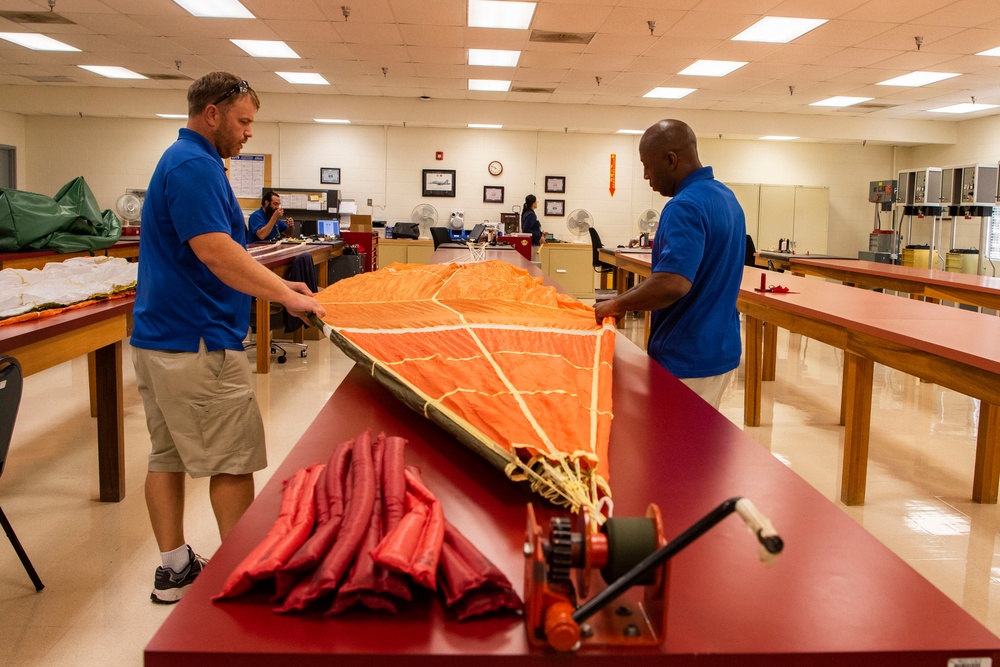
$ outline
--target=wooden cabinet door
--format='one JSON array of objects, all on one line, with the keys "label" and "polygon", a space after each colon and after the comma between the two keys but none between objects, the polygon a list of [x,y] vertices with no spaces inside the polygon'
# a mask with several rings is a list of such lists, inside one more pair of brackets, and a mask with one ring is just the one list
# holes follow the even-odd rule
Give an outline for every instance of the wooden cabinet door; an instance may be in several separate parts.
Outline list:
[{"label": "wooden cabinet door", "polygon": [[794,250],[798,255],[813,254],[826,254],[828,246],[829,205],[829,189],[825,187],[796,186],[794,201],[794,229],[792,238],[795,242]]}]

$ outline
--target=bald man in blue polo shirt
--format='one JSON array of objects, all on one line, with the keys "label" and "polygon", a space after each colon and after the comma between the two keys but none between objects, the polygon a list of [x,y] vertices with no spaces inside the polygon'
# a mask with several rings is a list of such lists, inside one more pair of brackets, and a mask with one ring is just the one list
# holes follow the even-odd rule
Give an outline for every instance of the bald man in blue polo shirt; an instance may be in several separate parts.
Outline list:
[{"label": "bald man in blue polo shirt", "polygon": [[648,354],[717,409],[724,391],[739,364],[741,353],[740,325],[736,302],[741,284],[746,244],[745,216],[732,191],[714,178],[713,169],[700,164],[695,134],[689,126],[678,120],[666,119],[648,128],[639,142],[639,157],[651,189],[670,199],[663,208],[652,248],[652,275],[624,294],[596,305],[595,313],[598,324],[606,317],[620,317],[629,311],[652,311]]},{"label": "bald man in blue polo shirt", "polygon": [[221,535],[224,539],[254,498],[253,472],[266,467],[263,425],[253,389],[250,367],[242,343],[249,326],[251,295],[283,304],[292,315],[326,314],[305,284],[284,281],[254,260],[246,251],[247,235],[243,215],[226,175],[223,159],[236,156],[250,137],[259,99],[248,83],[226,72],[212,72],[195,81],[188,90],[188,121],[175,142],[163,154],[151,178],[144,203],[132,345],[138,390],[143,400],[151,444],[145,488],[146,503],[162,562],[155,572],[152,602],[175,604],[198,575],[206,561],[195,554],[184,538],[185,475],[210,478],[209,496]]}]

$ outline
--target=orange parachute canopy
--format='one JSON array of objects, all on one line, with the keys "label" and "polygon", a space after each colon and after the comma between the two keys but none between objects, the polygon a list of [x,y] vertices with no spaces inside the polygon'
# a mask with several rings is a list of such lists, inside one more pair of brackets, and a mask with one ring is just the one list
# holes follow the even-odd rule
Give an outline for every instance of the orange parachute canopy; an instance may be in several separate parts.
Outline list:
[{"label": "orange parachute canopy", "polygon": [[397,264],[335,283],[316,296],[326,309],[324,332],[353,358],[370,366],[374,376],[405,402],[501,467],[511,479],[529,481],[533,489],[554,502],[574,508],[588,507],[595,518],[601,516],[601,498],[610,496],[607,451],[612,414],[611,388],[615,330],[612,319],[596,326],[592,309],[557,291],[523,270],[497,260],[477,263],[422,265]]}]

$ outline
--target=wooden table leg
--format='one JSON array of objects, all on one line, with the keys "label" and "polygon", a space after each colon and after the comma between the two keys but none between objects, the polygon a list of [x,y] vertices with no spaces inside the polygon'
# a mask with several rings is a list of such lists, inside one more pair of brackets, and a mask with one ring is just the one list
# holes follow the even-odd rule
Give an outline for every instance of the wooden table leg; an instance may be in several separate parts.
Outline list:
[{"label": "wooden table leg", "polygon": [[99,474],[100,501],[105,502],[117,502],[123,500],[125,493],[125,462],[123,412],[122,342],[118,341],[112,344],[99,348],[95,353]]},{"label": "wooden table leg", "polygon": [[761,391],[762,351],[763,341],[761,321],[748,315],[745,319],[746,339],[744,352],[745,358],[745,387],[744,424],[750,426],[759,426],[761,413]]},{"label": "wooden table leg", "polygon": [[874,364],[872,360],[844,351],[845,375],[845,401],[846,408],[841,500],[847,505],[864,505],[868,456]]},{"label": "wooden table leg", "polygon": [[997,503],[998,497],[998,484],[1000,484],[1000,407],[981,400],[974,477],[973,500],[980,503],[991,504]]},{"label": "wooden table leg", "polygon": [[763,322],[763,351],[761,377],[762,381],[774,381],[776,374],[777,327],[771,323]]},{"label": "wooden table leg", "polygon": [[257,298],[256,303],[256,364],[257,372],[265,374],[269,372],[270,351],[270,300]]},{"label": "wooden table leg", "polygon": [[90,401],[90,416],[95,419],[98,415],[97,406],[96,371],[96,357],[94,352],[87,353],[88,371],[88,377]]}]

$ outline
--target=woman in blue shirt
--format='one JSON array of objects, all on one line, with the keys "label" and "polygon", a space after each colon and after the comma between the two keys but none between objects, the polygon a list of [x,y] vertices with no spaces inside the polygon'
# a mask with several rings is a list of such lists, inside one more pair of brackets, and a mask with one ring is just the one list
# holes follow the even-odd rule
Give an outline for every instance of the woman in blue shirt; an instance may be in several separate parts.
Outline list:
[{"label": "woman in blue shirt", "polygon": [[526,196],[521,218],[521,233],[530,233],[532,236],[532,246],[540,246],[542,235],[541,225],[534,211],[537,207],[538,203],[536,198],[532,193]]}]

